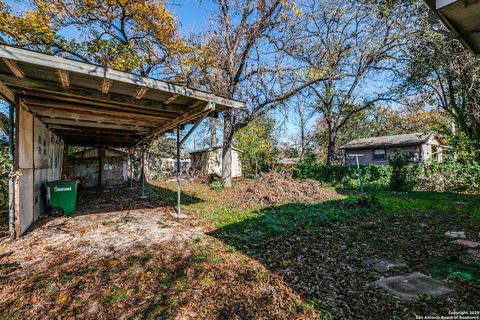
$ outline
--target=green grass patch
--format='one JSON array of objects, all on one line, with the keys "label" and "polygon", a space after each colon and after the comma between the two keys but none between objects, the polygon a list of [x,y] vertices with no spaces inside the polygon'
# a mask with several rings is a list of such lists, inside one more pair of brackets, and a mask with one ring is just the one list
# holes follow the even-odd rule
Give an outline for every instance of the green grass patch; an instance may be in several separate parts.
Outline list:
[{"label": "green grass patch", "polygon": [[377,197],[373,196],[360,196],[356,197],[352,197],[341,200],[335,200],[317,203],[293,203],[261,209],[248,210],[220,219],[220,221],[230,220],[231,223],[226,224],[214,233],[219,236],[231,244],[236,245],[256,242],[269,237],[290,233],[300,228],[305,228],[312,231],[318,230],[318,226],[328,222],[341,222],[346,220],[353,215],[366,214],[371,214],[382,210]]},{"label": "green grass patch", "polygon": [[480,281],[480,263],[476,262],[466,262],[455,258],[449,257],[443,258],[435,258],[431,260],[429,264],[432,266],[424,271],[431,276],[436,279],[442,280],[448,277],[455,277],[460,279],[464,281]]}]

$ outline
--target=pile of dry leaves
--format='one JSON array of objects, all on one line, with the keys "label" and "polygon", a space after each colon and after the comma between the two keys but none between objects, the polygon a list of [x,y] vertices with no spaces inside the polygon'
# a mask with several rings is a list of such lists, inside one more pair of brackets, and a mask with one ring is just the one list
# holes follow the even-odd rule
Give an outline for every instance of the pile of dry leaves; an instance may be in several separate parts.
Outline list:
[{"label": "pile of dry leaves", "polygon": [[290,171],[285,170],[279,172],[273,171],[264,173],[254,182],[250,184],[243,184],[234,193],[234,197],[231,201],[241,208],[245,208],[259,206],[266,206],[291,202],[309,202],[330,199],[337,194],[334,190],[330,190],[323,188],[318,181],[312,180],[300,181],[293,179]]}]

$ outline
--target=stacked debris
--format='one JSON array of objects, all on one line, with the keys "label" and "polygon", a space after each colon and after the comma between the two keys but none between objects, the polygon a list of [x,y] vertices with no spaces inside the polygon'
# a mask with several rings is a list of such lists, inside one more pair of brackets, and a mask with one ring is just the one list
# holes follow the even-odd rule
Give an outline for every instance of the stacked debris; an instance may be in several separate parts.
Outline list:
[{"label": "stacked debris", "polygon": [[242,184],[233,194],[232,202],[242,208],[246,208],[258,206],[266,206],[291,202],[310,202],[330,199],[337,194],[334,190],[330,190],[321,187],[319,181],[311,180],[299,181],[292,178],[292,174],[288,169],[281,171],[272,171],[262,174],[255,182],[248,184]]}]

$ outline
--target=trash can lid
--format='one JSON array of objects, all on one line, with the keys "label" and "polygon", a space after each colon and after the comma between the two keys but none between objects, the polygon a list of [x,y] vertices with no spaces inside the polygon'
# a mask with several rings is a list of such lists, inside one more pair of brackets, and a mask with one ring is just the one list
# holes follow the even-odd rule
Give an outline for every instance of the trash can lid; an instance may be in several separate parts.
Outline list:
[{"label": "trash can lid", "polygon": [[63,184],[61,183],[69,184],[74,183],[78,184],[79,181],[78,180],[68,179],[63,179],[59,180],[56,180],[47,182],[47,184]]}]

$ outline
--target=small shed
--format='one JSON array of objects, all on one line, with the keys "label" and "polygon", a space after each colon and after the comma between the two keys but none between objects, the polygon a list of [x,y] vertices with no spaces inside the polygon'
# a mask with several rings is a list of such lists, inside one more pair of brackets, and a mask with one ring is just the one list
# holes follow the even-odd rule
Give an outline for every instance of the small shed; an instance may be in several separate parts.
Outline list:
[{"label": "small shed", "polygon": [[79,187],[83,189],[112,189],[124,186],[128,179],[128,155],[124,152],[117,149],[93,147],[85,150],[74,153],[69,156],[69,178],[79,180]]},{"label": "small shed", "polygon": [[[197,150],[190,153],[191,157],[191,166],[192,172],[210,176],[214,175],[215,176],[222,177],[222,154],[223,146],[217,146],[208,148]],[[240,160],[239,155],[242,151],[236,148],[232,148],[232,163],[231,174],[232,178],[237,178],[242,176],[242,169]]]}]

